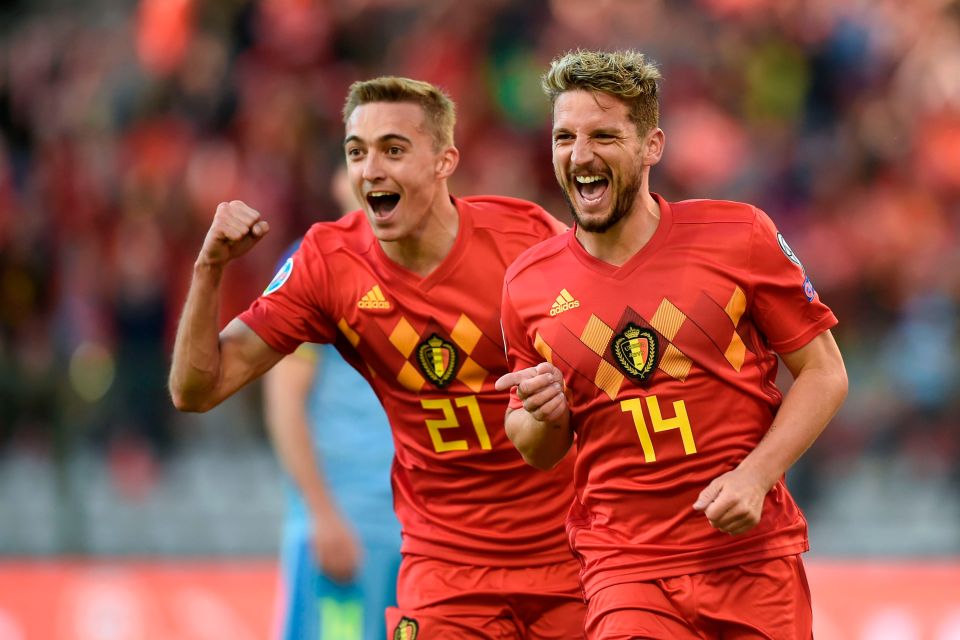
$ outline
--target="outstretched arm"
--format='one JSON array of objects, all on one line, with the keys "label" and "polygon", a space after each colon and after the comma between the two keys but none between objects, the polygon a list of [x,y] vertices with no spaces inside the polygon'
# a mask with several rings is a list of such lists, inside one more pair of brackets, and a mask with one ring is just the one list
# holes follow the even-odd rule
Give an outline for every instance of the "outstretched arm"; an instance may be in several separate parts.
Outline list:
[{"label": "outstretched arm", "polygon": [[562,373],[554,365],[544,362],[537,366],[508,373],[497,380],[495,388],[502,391],[515,387],[518,398],[523,402],[523,409],[508,409],[505,422],[506,433],[528,464],[543,470],[552,468],[563,459],[573,442],[573,435],[570,425],[570,413],[564,392]]},{"label": "outstretched arm", "polygon": [[264,378],[264,396],[267,427],[279,459],[303,497],[312,521],[312,539],[314,554],[324,574],[339,582],[349,582],[354,576],[360,563],[361,547],[350,525],[341,515],[333,497],[328,490],[319,462],[315,454],[306,411],[310,393],[319,363],[316,350],[303,353],[308,346],[302,344],[301,349],[282,359]]},{"label": "outstretched arm", "polygon": [[283,356],[271,348],[241,321],[235,319],[218,335],[220,284],[226,264],[249,251],[269,230],[269,226],[256,211],[238,200],[219,205],[195,265],[190,288],[177,331],[169,382],[169,386],[174,405],[183,411],[206,411],[218,404],[248,382],[261,375]]},{"label": "outstretched arm", "polygon": [[813,443],[840,407],[847,394],[848,382],[841,354],[830,331],[825,331],[801,349],[780,355],[795,379],[768,431],[756,448],[733,470],[718,477],[703,490],[693,508],[704,512],[713,527],[734,535],[748,531],[759,523],[765,496],[787,470]]}]

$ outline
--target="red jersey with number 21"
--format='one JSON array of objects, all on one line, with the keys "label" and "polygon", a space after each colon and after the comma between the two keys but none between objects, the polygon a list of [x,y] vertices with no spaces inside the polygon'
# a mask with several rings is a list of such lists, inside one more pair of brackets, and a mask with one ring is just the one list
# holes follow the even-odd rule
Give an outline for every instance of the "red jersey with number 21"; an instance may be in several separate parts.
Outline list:
[{"label": "red jersey with number 21", "polygon": [[562,231],[564,226],[531,202],[499,197],[473,197],[453,200],[461,217],[454,248],[438,268],[422,279],[386,257],[360,210],[334,222],[313,225],[298,250],[260,298],[240,318],[274,349],[287,354],[302,342],[332,343],[366,377],[382,402],[392,426],[396,454],[392,472],[395,508],[403,531],[403,551],[458,562],[496,566],[543,564],[572,559],[563,529],[564,516],[572,500],[572,456],[553,471],[544,474],[526,465],[507,437],[502,424],[509,394],[494,390],[494,381],[507,371],[498,312],[505,268],[525,249]]},{"label": "red jersey with number 21", "polygon": [[707,200],[669,203],[657,196],[662,218],[651,241],[618,268],[588,255],[571,232],[547,241],[525,253],[508,271],[503,296],[503,326],[512,370],[550,361],[564,373],[578,451],[575,475],[577,498],[567,520],[572,546],[583,563],[582,576],[587,596],[608,585],[700,572],[755,560],[801,553],[808,548],[806,522],[781,480],[767,496],[759,526],[736,538],[717,531],[692,506],[701,491],[716,477],[732,469],[756,446],[769,427],[782,399],[775,383],[778,353],[797,350],[837,322],[833,314],[818,298],[799,261],[764,212],[745,204]]}]

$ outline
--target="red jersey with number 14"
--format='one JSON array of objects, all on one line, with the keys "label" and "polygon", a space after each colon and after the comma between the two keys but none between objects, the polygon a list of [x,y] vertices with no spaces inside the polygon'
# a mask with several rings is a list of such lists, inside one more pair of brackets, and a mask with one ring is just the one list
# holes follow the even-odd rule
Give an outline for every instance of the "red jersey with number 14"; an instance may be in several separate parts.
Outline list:
[{"label": "red jersey with number 14", "polygon": [[508,271],[504,288],[502,320],[512,370],[549,360],[564,373],[578,451],[575,475],[577,498],[567,521],[572,546],[583,563],[582,579],[588,597],[607,585],[694,573],[807,550],[806,522],[781,480],[766,497],[760,524],[746,534],[733,537],[713,529],[703,514],[691,508],[701,491],[716,477],[734,468],[757,445],[770,426],[782,399],[775,382],[778,352],[793,352],[836,323],[833,313],[820,302],[799,261],[765,214],[750,205],[716,201],[667,202],[657,196],[662,216],[653,238],[626,263],[616,268],[589,255],[570,232],[530,249]]},{"label": "red jersey with number 14", "polygon": [[396,453],[392,473],[395,507],[403,532],[403,551],[458,562],[495,566],[543,564],[572,559],[563,530],[564,516],[572,500],[572,457],[548,474],[529,468],[504,433],[503,422],[509,394],[494,390],[494,381],[507,371],[498,311],[505,268],[523,251],[565,228],[536,204],[508,198],[473,197],[454,200],[460,220],[457,238],[449,256],[424,279],[396,264],[384,254],[361,211],[350,214],[336,222],[313,225],[295,254],[267,290],[240,318],[277,352],[289,353],[301,342],[332,343],[367,378],[383,404],[392,427]]}]

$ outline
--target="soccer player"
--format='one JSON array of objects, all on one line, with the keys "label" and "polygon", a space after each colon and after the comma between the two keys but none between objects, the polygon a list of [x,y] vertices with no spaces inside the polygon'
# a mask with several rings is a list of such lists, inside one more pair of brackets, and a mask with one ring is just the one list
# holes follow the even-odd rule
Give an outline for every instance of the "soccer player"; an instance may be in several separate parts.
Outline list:
[{"label": "soccer player", "polygon": [[239,201],[220,204],[199,254],[176,340],[169,386],[177,408],[206,411],[267,370],[303,342],[332,343],[374,388],[390,419],[396,451],[392,477],[396,513],[401,524],[403,560],[398,580],[398,607],[388,612],[388,632],[398,638],[581,638],[584,610],[577,570],[563,530],[563,515],[572,500],[572,455],[547,474],[528,468],[502,429],[508,393],[494,389],[496,379],[507,372],[499,321],[500,290],[506,266],[527,248],[564,230],[562,225],[535,204],[493,196],[452,198],[446,182],[458,164],[459,152],[453,144],[454,108],[448,97],[431,85],[403,78],[380,78],[352,85],[344,108],[346,161],[349,179],[363,210],[309,229],[298,252],[286,262],[262,296],[217,334],[218,285],[226,264],[252,248],[270,228],[258,212]]},{"label": "soccer player", "polygon": [[[516,388],[506,422],[508,434],[530,464],[546,470],[561,461],[576,439],[575,501],[566,521],[574,551],[583,563],[582,580],[588,601],[586,630],[588,638],[766,638],[785,640],[811,637],[811,603],[800,555],[808,548],[806,521],[784,485],[784,472],[808,448],[840,406],[847,389],[846,371],[830,330],[837,320],[820,300],[796,255],[763,212],[745,203],[703,200],[670,203],[649,190],[650,168],[661,159],[665,135],[658,125],[657,70],[639,53],[575,51],[555,60],[542,82],[553,106],[553,164],[576,221],[575,229],[527,251],[508,269],[503,290],[502,320],[512,372],[497,381],[498,389]],[[795,379],[785,398],[775,387],[778,353]]]}]

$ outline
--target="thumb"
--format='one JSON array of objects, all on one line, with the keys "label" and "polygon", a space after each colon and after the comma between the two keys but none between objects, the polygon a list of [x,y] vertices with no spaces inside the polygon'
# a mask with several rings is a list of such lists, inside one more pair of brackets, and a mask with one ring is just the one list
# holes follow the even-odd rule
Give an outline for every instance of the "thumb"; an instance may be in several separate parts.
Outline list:
[{"label": "thumb", "polygon": [[257,238],[261,238],[266,235],[269,231],[269,224],[264,220],[260,220],[253,225],[251,229],[251,234]]},{"label": "thumb", "polygon": [[693,509],[699,511],[704,511],[718,496],[721,490],[721,484],[715,480],[708,485],[699,495],[697,499],[693,505]]}]

